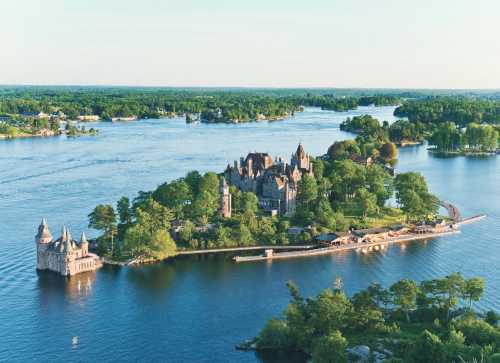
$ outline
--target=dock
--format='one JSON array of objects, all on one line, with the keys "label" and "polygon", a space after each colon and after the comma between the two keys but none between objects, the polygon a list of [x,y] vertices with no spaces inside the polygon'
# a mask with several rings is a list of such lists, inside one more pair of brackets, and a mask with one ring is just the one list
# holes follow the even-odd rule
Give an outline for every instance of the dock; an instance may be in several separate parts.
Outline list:
[{"label": "dock", "polygon": [[283,252],[264,255],[250,256],[237,256],[232,259],[236,262],[251,262],[267,260],[291,258],[316,256],[330,254],[343,251],[360,250],[362,253],[376,249],[384,249],[387,245],[434,238],[460,233],[460,230],[456,229],[450,229],[449,231],[436,233],[416,234],[410,234],[398,237],[383,239],[369,243],[354,243],[337,246],[318,248],[300,251]]}]

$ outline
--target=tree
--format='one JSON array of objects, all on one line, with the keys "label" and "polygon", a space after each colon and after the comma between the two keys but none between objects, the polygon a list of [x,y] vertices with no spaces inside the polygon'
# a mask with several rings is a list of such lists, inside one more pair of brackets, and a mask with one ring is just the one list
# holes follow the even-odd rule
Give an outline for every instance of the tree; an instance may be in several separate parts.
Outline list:
[{"label": "tree", "polygon": [[285,351],[293,347],[291,342],[289,329],[285,322],[281,320],[277,319],[270,319],[259,335],[257,341],[257,346],[261,349],[274,349],[281,350]]},{"label": "tree", "polygon": [[145,227],[149,230],[149,235],[152,236],[155,232],[159,230],[163,230],[167,231],[171,228],[171,223],[174,217],[171,210],[163,206],[151,198],[150,198],[144,205],[137,209],[136,214],[137,222]]},{"label": "tree", "polygon": [[333,291],[330,289],[326,289],[318,295],[316,299],[310,302],[310,319],[309,321],[316,335],[327,335],[337,330],[345,328],[350,313],[352,309],[352,305],[343,292],[339,291]]},{"label": "tree", "polygon": [[130,209],[130,203],[129,198],[125,197],[121,197],[117,203],[117,210],[120,222],[120,223],[129,225],[132,221],[132,215]]},{"label": "tree", "polygon": [[410,319],[409,312],[416,307],[417,287],[416,283],[413,280],[404,279],[397,282],[390,287],[390,292],[392,293],[394,305],[398,306],[405,314],[407,320],[409,323]]},{"label": "tree", "polygon": [[335,231],[336,227],[335,214],[329,202],[326,198],[322,197],[319,201],[316,208],[316,220],[319,224],[328,228]]},{"label": "tree", "polygon": [[217,197],[204,189],[197,197],[194,201],[192,205],[193,213],[200,223],[204,225],[208,223],[210,217],[214,215],[218,208],[218,201]]},{"label": "tree", "polygon": [[116,223],[116,215],[114,210],[111,205],[105,205],[99,204],[101,205],[96,206],[92,212],[88,215],[89,219],[89,227],[94,228],[100,230],[109,231],[111,227]]},{"label": "tree", "polygon": [[153,198],[158,202],[164,206],[169,208],[173,210],[175,215],[178,219],[182,218],[184,214],[184,207],[190,203],[193,197],[191,190],[188,184],[183,180],[177,180],[170,183],[165,183],[161,185],[155,190],[153,194]]},{"label": "tree", "polygon": [[338,330],[337,330],[325,336],[319,338],[314,346],[312,356],[314,363],[343,363],[347,362],[346,350],[348,345],[347,341]]},{"label": "tree", "polygon": [[150,246],[149,251],[150,256],[159,259],[164,259],[175,255],[177,247],[171,236],[168,231],[164,230],[159,230],[154,232],[151,238]]},{"label": "tree", "polygon": [[104,239],[101,239],[102,242],[107,242],[100,249],[105,251],[110,247],[106,244],[110,241],[112,253],[114,253],[114,237],[116,234],[116,213],[111,205],[101,205],[96,206],[92,212],[88,215],[89,219],[88,227],[104,231]]},{"label": "tree", "polygon": [[250,230],[248,226],[241,221],[240,220],[238,228],[236,231],[234,239],[236,240],[238,245],[243,246],[250,246],[256,243],[255,242],[255,241]]},{"label": "tree", "polygon": [[369,192],[366,188],[362,188],[357,191],[356,195],[355,200],[364,218],[365,216],[373,214],[378,213],[377,199],[375,195]]},{"label": "tree", "polygon": [[187,220],[182,227],[179,232],[179,237],[180,241],[184,243],[189,244],[193,238],[194,230],[195,232],[195,227],[194,223],[189,220]]},{"label": "tree", "polygon": [[397,148],[395,144],[391,142],[386,142],[388,143],[384,143],[380,149],[380,156],[383,160],[388,161],[392,160],[397,159],[398,152]]},{"label": "tree", "polygon": [[427,330],[425,330],[418,338],[413,347],[411,354],[411,362],[420,363],[420,362],[433,363],[441,363],[445,362],[445,355],[444,346],[440,338],[436,335],[432,333]]},{"label": "tree", "polygon": [[255,193],[249,192],[243,192],[241,195],[241,208],[243,212],[249,212],[256,213],[258,209],[258,199]]},{"label": "tree", "polygon": [[485,286],[485,281],[481,278],[474,277],[465,281],[463,288],[463,297],[467,300],[471,309],[473,301],[479,301],[482,296],[484,292]]},{"label": "tree", "polygon": [[405,214],[410,218],[423,218],[437,213],[439,200],[428,191],[427,183],[421,174],[412,172],[397,174],[394,185],[396,192],[396,200]]},{"label": "tree", "polygon": [[308,209],[309,209],[311,203],[317,198],[318,194],[318,190],[316,181],[314,177],[308,174],[304,174],[298,184],[297,200],[299,204]]}]

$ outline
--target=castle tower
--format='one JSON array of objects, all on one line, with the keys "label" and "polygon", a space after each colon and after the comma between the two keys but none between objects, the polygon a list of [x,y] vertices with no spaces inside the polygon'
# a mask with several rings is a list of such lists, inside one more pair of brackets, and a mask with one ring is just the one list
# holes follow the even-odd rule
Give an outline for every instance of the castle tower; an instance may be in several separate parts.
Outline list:
[{"label": "castle tower", "polygon": [[224,177],[222,177],[220,181],[220,207],[219,212],[222,216],[224,218],[230,218],[232,213],[232,202],[229,187]]},{"label": "castle tower", "polygon": [[300,170],[303,170],[310,171],[310,158],[308,154],[306,154],[304,149],[301,143],[299,143],[299,144],[296,151],[292,156],[292,164],[293,166],[297,166]]},{"label": "castle tower", "polygon": [[83,257],[88,255],[88,250],[89,244],[86,238],[86,236],[84,232],[82,232],[80,240],[80,247],[82,251],[82,257]]},{"label": "castle tower", "polygon": [[35,237],[35,242],[39,244],[46,244],[50,243],[53,239],[53,237],[49,229],[47,221],[45,218],[43,218],[38,228],[38,232],[36,236]]},{"label": "castle tower", "polygon": [[37,269],[42,270],[48,268],[46,254],[47,256],[47,251],[53,239],[53,237],[49,229],[47,221],[45,218],[43,218],[38,228],[38,232],[35,238],[35,242],[37,246]]}]

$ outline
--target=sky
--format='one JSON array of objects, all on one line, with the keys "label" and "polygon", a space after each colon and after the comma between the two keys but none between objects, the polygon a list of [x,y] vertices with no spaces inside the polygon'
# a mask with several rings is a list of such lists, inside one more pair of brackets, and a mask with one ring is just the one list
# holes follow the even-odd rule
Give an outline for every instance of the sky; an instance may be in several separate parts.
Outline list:
[{"label": "sky", "polygon": [[271,87],[447,88],[500,88],[500,1],[496,0],[244,0],[0,0],[0,84],[69,85],[97,85]]}]

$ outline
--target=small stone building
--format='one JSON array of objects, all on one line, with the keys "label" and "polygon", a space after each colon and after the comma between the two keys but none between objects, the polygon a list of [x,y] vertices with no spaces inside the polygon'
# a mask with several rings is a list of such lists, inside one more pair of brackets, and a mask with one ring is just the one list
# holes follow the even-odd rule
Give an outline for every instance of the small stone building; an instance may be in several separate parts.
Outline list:
[{"label": "small stone building", "polygon": [[64,276],[69,276],[88,271],[93,271],[102,266],[102,264],[98,256],[89,252],[88,248],[89,244],[83,232],[79,243],[73,240],[69,231],[64,225],[62,229],[62,235],[55,241],[48,227],[47,221],[43,219],[38,229],[38,233],[35,237],[35,241],[37,248],[37,270],[49,270],[59,273]]}]

